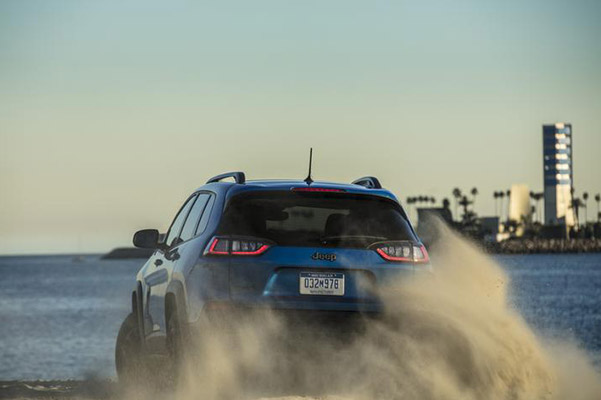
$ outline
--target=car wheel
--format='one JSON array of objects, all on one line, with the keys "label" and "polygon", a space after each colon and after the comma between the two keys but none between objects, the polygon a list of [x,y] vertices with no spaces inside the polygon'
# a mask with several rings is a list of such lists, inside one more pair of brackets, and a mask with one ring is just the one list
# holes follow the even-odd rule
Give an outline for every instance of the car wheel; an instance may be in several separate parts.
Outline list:
[{"label": "car wheel", "polygon": [[119,382],[126,385],[140,383],[143,381],[145,374],[145,369],[142,357],[142,350],[141,339],[138,327],[136,315],[132,313],[127,316],[123,322],[118,333],[115,351],[115,356],[116,368]]},{"label": "car wheel", "polygon": [[173,310],[170,315],[167,321],[167,347],[170,360],[171,372],[170,378],[174,383],[180,375],[184,361],[184,351],[185,335],[181,323],[175,310]]}]

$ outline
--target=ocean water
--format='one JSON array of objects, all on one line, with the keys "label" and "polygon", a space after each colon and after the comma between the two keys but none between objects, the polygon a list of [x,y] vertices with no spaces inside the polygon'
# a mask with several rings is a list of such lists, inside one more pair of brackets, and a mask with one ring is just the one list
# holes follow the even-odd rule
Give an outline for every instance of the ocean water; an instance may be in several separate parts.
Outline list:
[{"label": "ocean water", "polygon": [[[72,256],[28,256],[24,257],[0,257],[0,380],[27,379],[77,379],[93,377],[114,377],[114,343],[122,319],[128,314],[135,274],[144,260],[102,260],[97,256],[85,256],[80,261]],[[510,301],[539,336],[572,340],[584,349],[599,367],[601,363],[601,254],[570,255],[516,255],[496,257],[511,278]]]},{"label": "ocean water", "polygon": [[81,261],[75,261],[73,256],[30,256],[24,257],[0,257],[0,380],[25,379],[58,379],[114,376],[114,343],[121,322],[131,308],[131,291],[134,286],[135,274],[143,264],[144,260],[100,260],[100,256],[84,256]]}]

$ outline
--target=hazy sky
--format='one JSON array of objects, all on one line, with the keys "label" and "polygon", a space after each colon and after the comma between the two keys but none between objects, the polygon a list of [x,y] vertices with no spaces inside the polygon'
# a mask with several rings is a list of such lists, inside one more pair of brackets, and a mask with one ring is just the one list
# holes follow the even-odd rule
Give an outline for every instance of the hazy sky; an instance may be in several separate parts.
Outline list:
[{"label": "hazy sky", "polygon": [[[245,170],[249,179],[276,177],[305,178],[308,148],[314,146],[314,178],[345,182],[372,173],[403,200],[409,195],[430,194],[441,200],[455,187],[478,187],[477,211],[482,215],[494,213],[493,191],[524,182],[537,191],[542,189],[542,124],[564,121],[573,123],[576,191],[601,192],[601,1],[426,1],[404,2],[360,1],[222,1],[209,4],[196,1],[1,1],[0,9],[0,253],[103,251],[118,245],[129,245],[133,231],[146,227],[166,228],[183,199],[210,176],[229,170]],[[589,200],[589,218],[597,209]]]}]

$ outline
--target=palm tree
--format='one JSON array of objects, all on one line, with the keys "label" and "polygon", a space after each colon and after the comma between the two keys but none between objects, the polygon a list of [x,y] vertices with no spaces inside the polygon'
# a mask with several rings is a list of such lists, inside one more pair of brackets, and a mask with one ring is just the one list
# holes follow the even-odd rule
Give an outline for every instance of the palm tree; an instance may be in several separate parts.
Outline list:
[{"label": "palm tree", "polygon": [[542,223],[542,217],[540,214],[542,213],[541,208],[539,205],[540,199],[541,201],[544,197],[544,193],[542,192],[538,192],[540,193],[535,193],[535,198],[537,210],[537,218],[538,222]]},{"label": "palm tree", "polygon": [[493,197],[495,201],[495,215],[498,216],[498,198],[500,197],[498,192],[494,190]]},{"label": "palm tree", "polygon": [[478,194],[479,193],[477,188],[475,187],[473,187],[471,191],[472,198],[473,196],[472,203],[474,204],[474,208],[475,206],[476,197]]},{"label": "palm tree", "polygon": [[461,199],[459,203],[463,208],[463,209],[464,215],[463,213],[464,219],[468,214],[468,206],[473,203],[464,195]]},{"label": "palm tree", "polygon": [[[536,212],[536,208],[534,204],[533,206],[531,202],[531,215],[532,221],[534,221],[534,217]],[[532,191],[529,192],[529,197],[531,201],[534,201],[535,197],[535,193]]]},{"label": "palm tree", "polygon": [[578,198],[573,198],[569,207],[573,209],[574,211],[577,223],[577,225],[581,225],[579,223],[579,209],[584,206],[584,203]]},{"label": "palm tree", "polygon": [[509,219],[509,208],[510,204],[511,190],[510,191],[509,189],[505,191],[505,194],[507,198],[507,202],[506,211],[507,219]]},{"label": "palm tree", "polygon": [[452,193],[455,199],[455,215],[458,216],[458,204],[462,194],[460,189],[456,187],[456,188],[453,189]]},{"label": "palm tree", "polygon": [[498,191],[500,192],[498,193],[501,200],[500,203],[500,218],[502,221],[503,217],[503,206],[504,202],[505,192],[501,191]]},{"label": "palm tree", "polygon": [[531,200],[535,202],[534,206],[532,207],[532,211],[533,219],[535,219],[539,222],[541,222],[541,219],[539,214],[540,212],[540,208],[539,203],[542,198],[543,198],[544,194],[542,193],[537,193],[532,191],[531,190],[529,195]]},{"label": "palm tree", "polygon": [[444,198],[442,202],[442,205],[444,209],[448,209],[450,206],[450,202],[448,198]]},{"label": "palm tree", "polygon": [[601,219],[601,212],[599,211],[600,209],[601,197],[601,193],[600,195],[599,193],[595,195],[595,200],[597,203],[597,217],[598,223]]},{"label": "palm tree", "polygon": [[583,192],[582,197],[584,201],[585,214],[585,218],[584,223],[586,226],[587,220],[587,203],[589,196],[588,192]]}]

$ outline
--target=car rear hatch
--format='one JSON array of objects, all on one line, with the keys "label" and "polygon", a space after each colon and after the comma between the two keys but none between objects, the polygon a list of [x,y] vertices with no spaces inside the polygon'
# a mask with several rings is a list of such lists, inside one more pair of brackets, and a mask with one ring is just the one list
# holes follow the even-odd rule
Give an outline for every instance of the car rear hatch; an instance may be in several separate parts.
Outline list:
[{"label": "car rear hatch", "polygon": [[[265,191],[239,194],[230,200],[217,233],[207,247],[206,256],[227,256],[229,260],[230,297],[234,302],[249,306],[260,305],[281,308],[319,310],[357,311],[378,311],[380,307],[376,289],[401,275],[410,276],[417,270],[423,269],[427,259],[427,254],[417,239],[403,211],[395,201],[377,196],[328,190],[324,192],[299,190],[279,191]],[[425,257],[417,258],[420,250]]]}]

